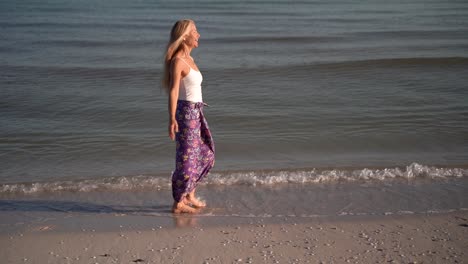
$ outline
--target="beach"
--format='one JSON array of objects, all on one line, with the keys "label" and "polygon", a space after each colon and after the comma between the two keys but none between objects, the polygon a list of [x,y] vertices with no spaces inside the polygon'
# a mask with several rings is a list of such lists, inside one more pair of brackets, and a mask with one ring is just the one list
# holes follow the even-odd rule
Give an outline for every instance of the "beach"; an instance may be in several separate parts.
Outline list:
[{"label": "beach", "polygon": [[222,219],[218,219],[218,224],[209,226],[199,226],[196,222],[197,216],[182,215],[174,217],[174,227],[161,227],[155,222],[151,228],[142,229],[132,226],[132,221],[122,221],[119,215],[105,221],[127,223],[112,230],[99,230],[102,223],[79,230],[54,230],[60,226],[36,226],[31,229],[0,235],[1,259],[7,263],[248,263],[467,263],[466,249],[468,245],[468,211],[448,213],[347,218],[337,219],[319,219],[298,223],[292,219],[285,218],[279,223],[267,223],[261,218],[253,218],[243,223],[224,225]]},{"label": "beach", "polygon": [[[52,193],[35,190],[29,192],[4,194],[0,204],[0,258],[8,263],[268,263],[465,263],[468,243],[468,199],[466,195],[468,183],[463,170],[450,172],[453,178],[430,178],[432,172],[427,167],[407,167],[402,175],[389,179],[389,170],[385,170],[386,178],[374,171],[382,179],[369,181],[370,169],[363,171],[360,180],[346,180],[346,173],[341,169],[342,179],[327,182],[315,181],[299,183],[303,178],[271,176],[249,178],[251,182],[200,185],[198,196],[207,202],[209,206],[192,215],[186,214],[176,215],[171,213],[170,184],[154,188],[138,186],[123,190],[96,186],[96,190],[56,190]],[[323,171],[317,174],[322,178],[327,174]],[[312,177],[303,172],[302,176]],[[423,169],[418,174],[416,168]]]},{"label": "beach", "polygon": [[[71,1],[3,0],[0,4],[0,89],[0,263],[368,263],[466,263],[468,204],[468,88],[468,3],[462,1],[412,0],[401,2],[379,0],[347,1],[159,1],[93,0]],[[210,127],[216,148],[216,165],[197,187],[197,195],[209,205],[194,216],[172,214],[171,176],[175,166],[175,144],[167,135],[167,97],[161,89],[162,63],[170,29],[177,19],[193,18],[200,34],[199,47],[191,53],[203,77],[204,114]]]}]

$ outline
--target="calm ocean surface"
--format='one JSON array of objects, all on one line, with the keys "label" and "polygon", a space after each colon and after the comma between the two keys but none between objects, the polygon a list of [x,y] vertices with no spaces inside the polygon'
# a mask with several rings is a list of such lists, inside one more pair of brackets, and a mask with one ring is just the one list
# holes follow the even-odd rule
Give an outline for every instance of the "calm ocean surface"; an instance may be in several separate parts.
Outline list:
[{"label": "calm ocean surface", "polygon": [[[170,175],[174,165],[174,143],[167,137],[167,99],[159,84],[164,50],[172,23],[181,18],[194,18],[201,35],[199,48],[192,52],[204,76],[203,95],[206,104],[205,113],[213,133],[217,149],[216,167],[207,179],[208,185],[221,186],[245,184],[251,186],[281,183],[313,183],[344,181],[389,181],[395,178],[448,179],[463,179],[457,190],[461,193],[467,190],[468,162],[468,1],[393,1],[206,1],[94,0],[64,1],[3,0],[0,6],[0,196],[61,191],[85,192],[91,190],[132,190],[162,188],[167,195]],[[468,207],[468,201],[464,198],[456,201],[455,208]],[[441,197],[455,190],[447,188]]]}]

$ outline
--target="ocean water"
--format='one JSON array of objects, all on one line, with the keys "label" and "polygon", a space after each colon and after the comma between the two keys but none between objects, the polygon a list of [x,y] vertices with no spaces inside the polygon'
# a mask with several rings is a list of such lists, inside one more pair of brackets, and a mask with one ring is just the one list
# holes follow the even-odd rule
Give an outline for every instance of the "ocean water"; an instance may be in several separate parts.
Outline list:
[{"label": "ocean water", "polygon": [[[62,199],[78,202],[93,196],[98,204],[110,205],[118,196],[124,206],[149,206],[143,199],[162,205],[170,203],[169,180],[174,164],[174,143],[167,137],[167,99],[159,84],[165,47],[172,24],[180,18],[193,18],[201,35],[198,48],[192,53],[204,77],[203,98],[210,105],[205,111],[217,147],[216,166],[205,182],[204,195],[209,201],[227,195],[232,203],[218,204],[219,208],[233,208],[224,213],[247,215],[259,200],[268,205],[283,195],[282,207],[258,211],[253,215],[312,214],[328,214],[442,210],[467,208],[468,138],[468,3],[464,1],[299,1],[148,1],[95,0],[65,1],[5,0],[0,3],[0,184],[1,211],[10,211],[12,207],[43,208],[41,203],[24,205],[23,200],[55,201]],[[348,207],[350,211],[310,208],[303,203],[291,209],[290,201],[320,199],[310,189],[323,194],[331,190],[344,201],[353,197],[365,200],[365,195],[355,196],[352,191],[378,195],[387,187],[401,194],[390,197],[413,200],[406,207],[399,204],[377,210],[383,203],[370,204],[365,210]],[[420,183],[437,193],[410,197]],[[237,200],[233,191],[238,189],[248,198]],[[148,194],[140,198],[134,194],[144,190]],[[106,197],[90,195],[104,190]],[[69,210],[65,202],[55,207]],[[257,198],[246,194],[260,192]]]}]

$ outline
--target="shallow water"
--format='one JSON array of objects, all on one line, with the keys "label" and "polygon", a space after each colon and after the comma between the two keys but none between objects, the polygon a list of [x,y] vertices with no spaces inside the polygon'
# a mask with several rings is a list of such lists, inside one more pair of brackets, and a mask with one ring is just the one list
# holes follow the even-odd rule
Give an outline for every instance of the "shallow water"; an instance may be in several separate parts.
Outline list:
[{"label": "shallow water", "polygon": [[[21,1],[0,2],[0,72],[0,198],[15,201],[39,196],[48,201],[68,196],[71,203],[80,203],[82,197],[101,191],[109,192],[109,197],[95,197],[99,204],[113,205],[112,201],[122,194],[130,207],[138,192],[145,190],[156,204],[171,204],[168,192],[169,177],[174,166],[174,145],[167,137],[167,100],[159,85],[163,52],[172,23],[182,17],[193,17],[201,34],[200,46],[193,54],[204,76],[203,98],[211,106],[204,109],[217,145],[216,167],[206,181],[208,190],[225,190],[206,193],[208,201],[217,200],[231,189],[253,194],[261,185],[260,197],[248,197],[245,207],[236,204],[227,214],[245,214],[257,206],[252,202],[264,199],[268,205],[276,195],[285,201],[294,201],[293,193],[301,192],[305,200],[327,194],[319,188],[340,182],[340,188],[331,188],[336,206],[323,214],[339,213],[340,199],[347,200],[358,187],[356,180],[407,195],[414,185],[391,184],[393,178],[406,179],[415,172],[417,181],[428,181],[435,191],[440,183],[442,206],[403,203],[387,208],[392,212],[466,208],[464,199],[457,196],[467,184],[454,184],[453,198],[444,191],[445,181],[465,182],[468,156],[468,88],[468,4],[462,1],[409,1],[396,3],[385,1],[344,2],[316,1],[291,4],[287,1],[257,1],[246,3],[234,1],[163,2],[143,1]],[[282,204],[280,213],[273,208],[253,214],[287,214],[289,207]],[[315,209],[299,204],[297,214],[315,214]],[[383,213],[377,206],[370,206],[369,212]],[[219,208],[229,208],[230,204],[219,204]],[[68,205],[57,206],[66,212]],[[379,192],[365,189],[369,195]],[[134,206],[142,202],[136,197]]]},{"label": "shallow water", "polygon": [[33,230],[39,227],[49,227],[56,230],[81,230],[85,229],[116,230],[129,227],[146,229],[157,227],[207,226],[232,224],[265,223],[325,221],[355,217],[367,218],[377,216],[427,214],[434,214],[468,210],[468,199],[465,194],[468,190],[468,182],[466,178],[442,180],[413,179],[409,180],[398,179],[388,181],[383,184],[379,182],[370,183],[363,180],[354,182],[317,184],[281,183],[273,186],[259,185],[254,187],[249,185],[209,185],[199,188],[198,195],[208,203],[208,207],[200,211],[195,216],[174,216],[171,212],[172,199],[170,189],[165,187],[157,190],[148,189],[112,191],[67,192],[38,193],[24,195],[3,195],[0,201],[0,212],[2,219],[0,226],[0,233],[18,230]]}]

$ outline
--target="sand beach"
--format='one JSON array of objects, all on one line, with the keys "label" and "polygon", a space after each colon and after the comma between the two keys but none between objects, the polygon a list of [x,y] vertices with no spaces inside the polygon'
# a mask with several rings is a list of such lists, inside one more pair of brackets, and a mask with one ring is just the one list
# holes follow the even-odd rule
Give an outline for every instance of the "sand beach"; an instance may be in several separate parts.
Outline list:
[{"label": "sand beach", "polygon": [[[466,249],[468,245],[468,211],[459,211],[450,213],[430,214],[396,215],[365,217],[350,217],[319,219],[298,222],[293,219],[284,218],[277,223],[272,223],[262,218],[254,218],[235,224],[223,224],[223,218],[216,219],[217,224],[206,226],[197,224],[197,216],[182,215],[173,217],[173,226],[160,226],[157,222],[142,229],[134,226],[131,219],[122,220],[122,216],[107,217],[99,221],[100,215],[95,215],[95,224],[79,230],[80,220],[76,221],[75,228],[65,229],[59,225],[51,226],[43,226],[39,225],[10,233],[5,233],[0,236],[0,257],[3,263],[244,263],[467,263]],[[111,230],[104,228],[106,222],[125,223]],[[152,222],[155,217],[147,216],[145,221]]]},{"label": "sand beach", "polygon": [[[468,233],[468,100],[468,1],[385,1],[165,1],[89,0],[71,1],[3,0],[0,4],[0,72],[0,263],[384,263],[467,263]],[[201,36],[193,56],[203,75],[203,101],[210,105],[204,110],[216,145],[216,165],[196,191],[210,205],[195,216],[172,216],[171,174],[174,169],[175,145],[167,136],[167,97],[159,87],[164,53],[172,23],[181,18],[193,18]]]}]

